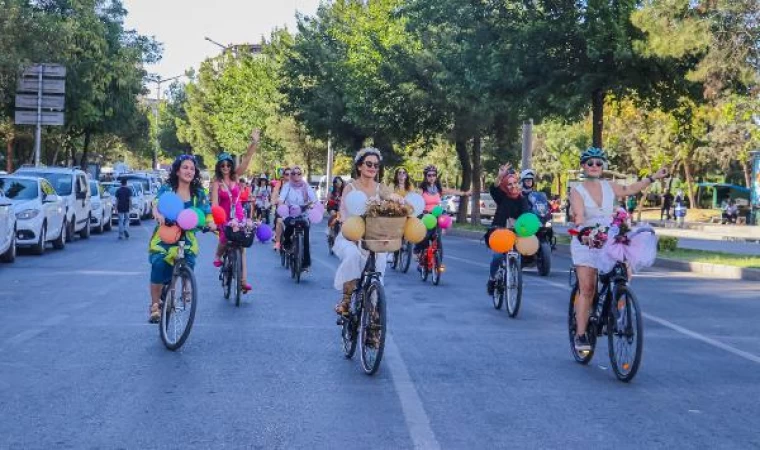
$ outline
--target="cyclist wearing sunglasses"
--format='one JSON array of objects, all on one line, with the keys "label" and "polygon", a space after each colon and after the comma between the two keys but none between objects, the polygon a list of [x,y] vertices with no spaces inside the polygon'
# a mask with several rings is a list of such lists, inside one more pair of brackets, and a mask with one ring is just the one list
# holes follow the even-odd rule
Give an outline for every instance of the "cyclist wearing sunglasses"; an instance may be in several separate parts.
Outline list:
[{"label": "cyclist wearing sunglasses", "polygon": [[577,328],[574,344],[577,351],[590,351],[591,347],[586,334],[590,305],[595,294],[597,275],[597,255],[589,246],[589,239],[585,231],[598,225],[605,226],[610,225],[614,209],[615,199],[637,194],[657,180],[665,178],[668,173],[664,168],[638,182],[625,186],[602,179],[603,171],[608,162],[607,154],[601,149],[592,147],[583,152],[580,158],[580,164],[585,176],[585,181],[572,189],[570,195],[570,204],[576,229],[576,238],[571,240],[571,253],[576,272],[580,292],[575,304]]},{"label": "cyclist wearing sunglasses", "polygon": [[[229,219],[235,218],[241,222],[247,218],[243,206],[242,195],[243,189],[238,180],[246,171],[257,149],[260,138],[260,133],[259,129],[253,129],[250,138],[250,144],[242,160],[240,167],[236,167],[234,159],[229,153],[223,152],[218,156],[215,168],[215,176],[211,186],[211,196],[212,206],[221,206],[226,212]],[[224,231],[224,226],[219,229],[219,241],[213,263],[215,267],[221,267],[222,263],[221,258],[225,251],[227,241]],[[242,269],[243,275],[241,280],[243,292],[251,291],[251,287],[247,282],[247,267],[245,255],[245,249],[243,249]]]},{"label": "cyclist wearing sunglasses", "polygon": [[[291,172],[290,167],[286,167],[282,172],[279,180],[277,181],[271,196],[271,203],[275,205],[279,204],[280,193],[284,185],[290,182]],[[274,252],[280,250],[280,242],[282,233],[283,219],[275,210],[275,236],[273,248]]]},{"label": "cyclist wearing sunglasses", "polygon": [[[295,165],[290,170],[291,178],[289,182],[282,187],[278,200],[278,204],[282,205],[286,205],[291,208],[296,207],[300,208],[298,213],[303,213],[308,208],[317,201],[315,190],[303,179],[303,172],[300,166]],[[288,217],[283,219],[284,230],[282,243],[287,249],[291,242],[294,231],[295,217]],[[304,234],[303,270],[307,272],[311,265],[310,250],[310,242],[309,235],[310,228],[307,224]]]},{"label": "cyclist wearing sunglasses", "polygon": [[393,188],[395,193],[404,198],[408,193],[412,191],[412,185],[406,169],[402,167],[396,169],[394,173],[393,182]]}]

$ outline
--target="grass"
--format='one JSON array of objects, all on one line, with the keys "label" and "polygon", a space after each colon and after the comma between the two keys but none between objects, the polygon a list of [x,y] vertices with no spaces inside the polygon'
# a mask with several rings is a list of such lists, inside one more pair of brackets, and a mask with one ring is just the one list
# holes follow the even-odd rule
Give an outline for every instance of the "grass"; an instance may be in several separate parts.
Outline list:
[{"label": "grass", "polygon": [[719,252],[713,252],[700,250],[684,249],[679,249],[672,251],[662,251],[658,252],[658,257],[693,262],[697,262],[724,265],[746,268],[760,269],[760,256],[741,255]]},{"label": "grass", "polygon": [[[706,223],[713,217],[721,215],[721,211],[717,209],[688,209],[685,219],[686,222],[701,222]],[[660,220],[660,209],[650,209],[648,208],[641,211],[641,221],[651,221]],[[633,216],[638,219],[638,211],[636,211]],[[671,209],[671,217],[673,213]]]}]

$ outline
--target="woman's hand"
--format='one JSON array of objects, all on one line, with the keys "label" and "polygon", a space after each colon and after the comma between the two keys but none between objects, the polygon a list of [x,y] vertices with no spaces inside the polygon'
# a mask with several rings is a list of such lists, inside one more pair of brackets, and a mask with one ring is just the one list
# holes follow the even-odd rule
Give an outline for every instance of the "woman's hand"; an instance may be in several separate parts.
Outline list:
[{"label": "woman's hand", "polygon": [[213,232],[217,231],[218,228],[216,224],[217,223],[211,222],[207,224],[208,229]]},{"label": "woman's hand", "polygon": [[256,128],[252,130],[250,137],[250,143],[253,145],[258,145],[260,141],[260,133],[261,133],[260,129]]},{"label": "woman's hand", "polygon": [[507,175],[512,166],[511,165],[510,163],[506,163],[499,168],[498,176],[502,178]]},{"label": "woman's hand", "polygon": [[161,214],[156,211],[154,211],[154,217],[157,223],[161,226],[163,226],[165,223],[165,217]]},{"label": "woman's hand", "polygon": [[651,177],[655,179],[656,180],[660,180],[666,178],[668,174],[668,170],[664,167],[662,167]]}]

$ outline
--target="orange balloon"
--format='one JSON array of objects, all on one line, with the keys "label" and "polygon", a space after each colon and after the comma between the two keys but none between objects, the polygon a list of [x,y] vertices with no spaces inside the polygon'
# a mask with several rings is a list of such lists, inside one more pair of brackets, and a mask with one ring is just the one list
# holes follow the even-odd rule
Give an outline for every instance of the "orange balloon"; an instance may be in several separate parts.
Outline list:
[{"label": "orange balloon", "polygon": [[171,226],[163,225],[158,230],[159,237],[163,243],[170,245],[176,244],[180,238],[181,234],[181,230],[178,226],[174,225]]},{"label": "orange balloon", "polygon": [[507,229],[497,229],[490,235],[489,242],[489,246],[495,253],[507,253],[512,249],[515,243],[516,239],[515,233]]}]

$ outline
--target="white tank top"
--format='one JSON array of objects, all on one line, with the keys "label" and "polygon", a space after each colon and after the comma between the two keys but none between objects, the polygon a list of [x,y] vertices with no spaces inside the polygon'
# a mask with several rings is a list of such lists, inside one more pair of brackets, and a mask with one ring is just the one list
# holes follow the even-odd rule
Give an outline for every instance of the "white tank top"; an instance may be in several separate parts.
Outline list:
[{"label": "white tank top", "polygon": [[574,189],[580,194],[583,199],[584,205],[584,222],[581,226],[588,227],[598,225],[610,225],[614,208],[614,204],[615,198],[613,189],[607,180],[600,181],[602,189],[602,202],[601,207],[595,202],[587,190],[582,184],[578,184]]}]

